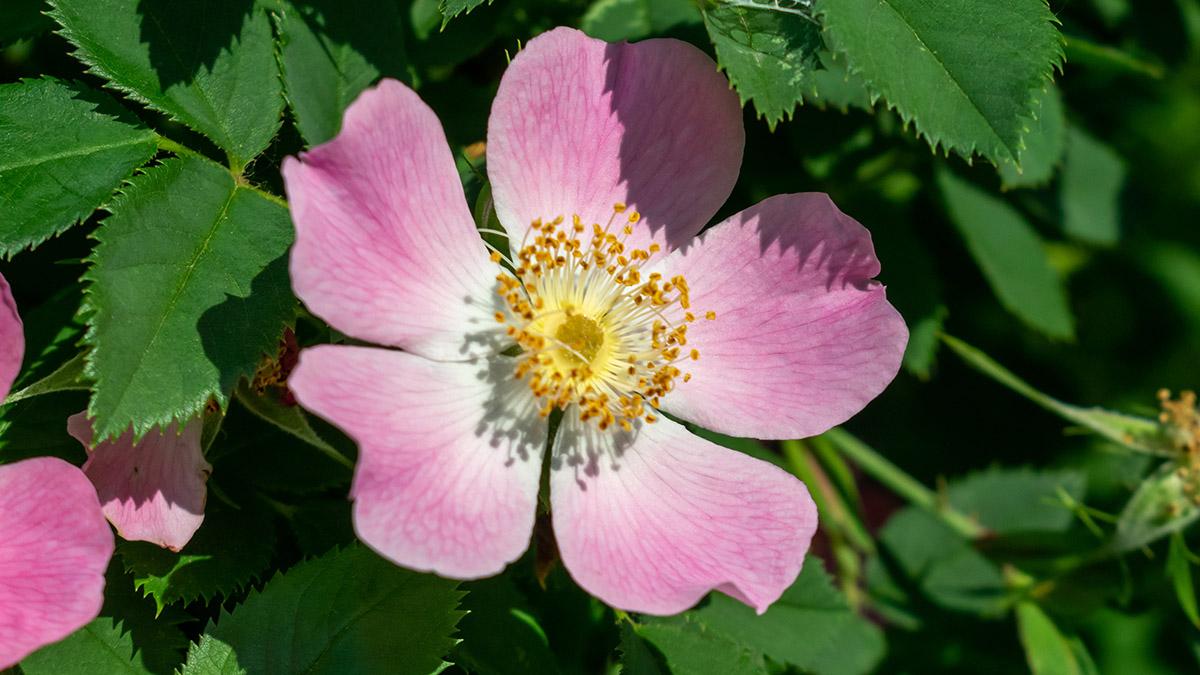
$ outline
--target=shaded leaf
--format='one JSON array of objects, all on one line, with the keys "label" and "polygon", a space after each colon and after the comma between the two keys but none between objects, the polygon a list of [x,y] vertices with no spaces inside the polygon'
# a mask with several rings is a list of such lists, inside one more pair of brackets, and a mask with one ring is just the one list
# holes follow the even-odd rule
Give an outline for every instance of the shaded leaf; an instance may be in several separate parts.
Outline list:
[{"label": "shaded leaf", "polygon": [[48,30],[53,26],[53,22],[42,13],[49,7],[44,0],[5,0],[0,6],[0,47],[17,40],[33,37]]},{"label": "shaded leaf", "polygon": [[94,620],[60,642],[49,645],[29,656],[21,664],[21,669],[27,675],[149,675],[149,671],[133,655],[133,643],[129,634],[121,629],[111,618],[103,617]]},{"label": "shaded leaf", "polygon": [[458,15],[468,13],[487,2],[489,5],[492,0],[439,0],[438,9],[443,18],[443,26]]},{"label": "shaded leaf", "polygon": [[522,675],[528,673],[551,675],[560,672],[545,633],[537,620],[532,616],[530,607],[507,575],[467,583],[464,588],[468,591],[461,607],[468,612],[458,624],[461,641],[452,658],[474,673],[485,675]]},{"label": "shaded leaf", "polygon": [[1018,212],[1006,203],[947,171],[938,171],[937,181],[952,220],[964,239],[968,249],[1002,304],[1011,312],[1033,328],[1053,338],[1074,339],[1073,320],[1062,281],[1049,263],[1042,241],[1036,232]]},{"label": "shaded leaf", "polygon": [[1074,470],[1045,470],[992,468],[953,482],[948,491],[948,498],[953,508],[977,520],[993,532],[1001,535],[1034,532],[1062,532],[1069,528],[1073,519],[1072,512],[1063,506],[1058,496],[1060,488],[1077,501],[1082,501],[1087,478],[1082,472]]},{"label": "shaded leaf", "polygon": [[1060,197],[1064,220],[1063,227],[1067,234],[1080,240],[1099,245],[1111,245],[1116,243],[1119,236],[1120,196],[1126,173],[1123,160],[1108,146],[1076,127],[1071,127],[1067,134],[1067,150],[1060,191]]},{"label": "shaded leaf", "polygon": [[238,400],[246,409],[283,432],[321,451],[326,456],[315,462],[318,469],[326,474],[326,479],[340,480],[353,465],[343,452],[322,438],[313,428],[305,411],[298,405],[285,405],[273,397],[271,391],[260,395],[254,392],[243,382],[237,389],[235,394]]},{"label": "shaded leaf", "polygon": [[906,587],[916,588],[928,599],[944,607],[964,612],[992,615],[1001,613],[1005,606],[1005,585],[1000,570],[971,546],[969,541],[927,512],[915,507],[908,507],[893,515],[880,532],[879,541],[891,559],[873,558],[868,565],[867,574],[872,593],[899,599],[903,597]]},{"label": "shaded leaf", "polygon": [[6,406],[32,397],[64,391],[74,390],[85,391],[89,389],[89,385],[82,379],[85,361],[85,353],[81,352],[57,369],[42,379],[10,394],[1,404]]},{"label": "shaded leaf", "polygon": [[822,23],[827,43],[848,61],[850,71],[861,75],[871,90],[879,94],[936,149],[942,147],[968,157],[978,152],[994,163],[1018,158],[1034,112],[1035,93],[1043,87],[1063,57],[1061,38],[1045,0],[980,0],[967,4],[929,2],[922,0],[816,0],[814,7]]},{"label": "shaded leaf", "polygon": [[1048,410],[1103,437],[1134,450],[1147,453],[1168,455],[1173,453],[1170,440],[1164,435],[1158,422],[1152,419],[1119,413],[1098,407],[1086,408],[1065,403],[1047,395],[1036,389],[978,349],[952,336],[943,334],[941,340],[975,369]]},{"label": "shaded leaf", "polygon": [[339,131],[344,110],[366,88],[382,77],[392,77],[411,83],[402,19],[398,3],[387,0],[293,0],[282,4],[277,20],[280,37],[280,60],[287,97],[300,132],[309,145],[316,145],[331,139]]},{"label": "shaded leaf", "polygon": [[619,646],[621,670],[621,675],[665,675],[664,669],[659,662],[659,658],[636,632],[632,625],[624,621],[621,626],[621,634]]},{"label": "shaded leaf", "polygon": [[227,171],[203,159],[172,159],[135,178],[111,207],[113,213],[94,235],[99,241],[86,274],[89,352],[86,373],[96,383],[90,406],[98,441],[119,434],[132,425],[138,437],[153,426],[196,415],[212,397],[224,405],[237,379],[254,371],[262,356],[275,351],[284,324],[295,312],[284,256],[294,236],[286,209],[252,189],[237,184]]},{"label": "shaded leaf", "polygon": [[792,665],[803,671],[832,675],[859,675],[871,672],[884,655],[885,646],[882,632],[868,621],[854,613],[822,567],[818,558],[807,560],[798,579],[762,616],[756,616],[753,609],[722,594],[714,594],[707,606],[689,613],[691,617],[715,633],[759,651],[774,661]]},{"label": "shaded leaf", "polygon": [[205,632],[210,642],[206,652],[195,646],[189,656],[189,664],[203,655],[224,654],[219,660],[228,664],[231,656],[211,641],[218,640],[231,649],[240,667],[251,673],[331,673],[344,674],[385,672],[399,674],[426,675],[440,666],[443,656],[455,645],[451,636],[463,613],[457,607],[462,595],[455,582],[399,568],[363,547],[355,547],[310,560],[275,578],[230,613],[226,612]]},{"label": "shaded leaf", "polygon": [[674,618],[649,618],[635,628],[638,635],[654,645],[664,656],[671,673],[694,675],[766,675],[767,671],[762,655],[707,627],[692,616],[682,615]]},{"label": "shaded leaf", "polygon": [[206,600],[226,596],[256,579],[269,565],[274,548],[275,538],[272,517],[257,504],[248,504],[240,510],[216,502],[208,504],[203,524],[189,543],[178,553],[144,542],[118,542],[118,552],[127,570],[133,575],[136,587],[154,600],[160,612],[165,606],[178,602],[188,603],[200,599]]},{"label": "shaded leaf", "polygon": [[115,189],[156,152],[156,136],[106,94],[79,85],[47,78],[0,85],[0,209],[4,214],[4,227],[0,229],[0,256],[10,256],[24,249],[34,247],[85,218],[110,197]]},{"label": "shaded leaf", "polygon": [[63,27],[61,32],[77,49],[75,55],[97,75],[109,81],[112,86],[204,134],[228,153],[236,169],[246,164],[264,150],[279,128],[283,99],[273,51],[273,35],[265,9],[254,0],[232,0],[216,3],[199,0],[173,0],[167,3],[142,0],[53,0],[52,17]]},{"label": "shaded leaf", "polygon": [[1200,629],[1200,610],[1197,606],[1197,600],[1191,567],[1191,556],[1183,536],[1179,531],[1172,533],[1167,562],[1167,572],[1172,581],[1180,607],[1194,626]]},{"label": "shaded leaf", "polygon": [[704,11],[705,26],[716,50],[718,63],[738,93],[743,105],[752,101],[759,116],[765,119],[772,130],[779,121],[789,116],[811,86],[808,76],[818,65],[816,53],[821,45],[819,28],[811,19],[795,14],[719,4]]},{"label": "shaded leaf", "polygon": [[998,166],[1002,184],[1005,189],[1044,185],[1050,181],[1062,160],[1067,144],[1067,132],[1062,100],[1057,87],[1051,84],[1039,92],[1033,108],[1035,120],[1024,140],[1024,147],[1019,156],[1019,163],[1006,159]]}]

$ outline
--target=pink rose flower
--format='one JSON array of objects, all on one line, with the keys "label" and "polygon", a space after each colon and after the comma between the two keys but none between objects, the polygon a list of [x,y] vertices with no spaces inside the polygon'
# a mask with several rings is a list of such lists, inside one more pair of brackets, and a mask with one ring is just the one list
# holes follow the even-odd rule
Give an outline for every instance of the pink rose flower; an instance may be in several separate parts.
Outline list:
[{"label": "pink rose flower", "polygon": [[487,252],[474,224],[443,131],[433,112],[406,86],[387,79],[348,108],[338,137],[283,165],[297,236],[290,263],[294,289],[311,311],[345,334],[387,347],[321,346],[305,350],[288,384],[301,404],[345,430],[360,446],[352,493],[357,536],[397,564],[464,580],[497,574],[529,546],[552,410],[563,410],[548,463],[553,526],[563,563],[580,586],[616,608],[658,614],[682,612],[715,588],[763,612],[795,580],[816,527],[816,509],[803,483],[775,466],[701,439],[660,411],[725,434],[793,439],[820,433],[857,413],[895,377],[908,335],[903,321],[886,299],[869,233],[820,193],[770,197],[695,237],[731,193],[745,143],[739,102],[711,59],[686,43],[666,39],[610,44],[561,28],[533,39],[513,60],[502,80],[489,120],[487,162],[498,218],[507,231],[512,250]]},{"label": "pink rose flower", "polygon": [[203,522],[207,491],[206,485],[213,468],[204,458],[201,446],[202,421],[198,416],[181,427],[177,422],[163,430],[154,429],[135,444],[130,429],[120,437],[92,445],[93,431],[84,411],[68,418],[68,432],[83,445],[89,456],[82,469],[98,492],[104,514],[124,540],[150,542],[173,551],[179,551],[187,544]]},{"label": "pink rose flower", "polygon": [[[79,469],[57,458],[42,457],[0,466],[0,671],[13,665],[40,647],[61,640],[97,616],[103,603],[104,574],[114,549],[113,535],[101,512],[95,490]],[[21,364],[24,346],[22,325],[7,283],[0,275],[0,401],[7,396]]]}]

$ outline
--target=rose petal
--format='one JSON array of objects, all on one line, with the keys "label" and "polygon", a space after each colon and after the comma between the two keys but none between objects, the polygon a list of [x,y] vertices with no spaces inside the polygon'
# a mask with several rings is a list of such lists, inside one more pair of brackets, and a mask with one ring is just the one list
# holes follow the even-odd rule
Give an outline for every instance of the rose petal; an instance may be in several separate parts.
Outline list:
[{"label": "rose petal", "polygon": [[116,528],[119,535],[129,541],[146,541],[177,552],[187,544],[203,522],[207,494],[206,483],[213,467],[204,459],[200,443],[202,427],[201,418],[195,418],[179,433],[177,424],[172,424],[164,431],[152,430],[136,444],[130,430],[115,440],[109,440],[92,447],[92,426],[82,411],[68,419],[68,432],[83,444],[90,455],[82,469],[96,488],[106,517]]},{"label": "rose petal", "polygon": [[712,589],[720,590],[763,612],[796,579],[817,524],[817,511],[803,483],[779,468],[697,437],[666,418],[625,435],[596,431],[568,411],[558,433],[551,475],[551,492],[554,532],[565,567],[582,587],[613,607],[665,616],[687,610]]},{"label": "rose petal", "polygon": [[113,535],[104,519],[94,488],[77,468],[57,458],[35,458],[0,467],[0,670],[9,667],[42,646],[59,641],[96,617],[103,603],[104,574],[114,549]]},{"label": "rose petal", "polygon": [[487,159],[497,215],[517,247],[532,220],[579,215],[587,223],[607,224],[615,202],[623,202],[643,214],[630,243],[644,247],[652,237],[669,248],[683,244],[702,228],[731,193],[740,166],[744,142],[740,104],[714,62],[695,47],[671,38],[609,44],[568,28],[557,28],[533,39],[518,53],[503,76],[489,119]]},{"label": "rose petal", "polygon": [[[661,265],[664,275],[683,274],[690,285],[692,310],[699,319],[688,328],[688,347],[698,349],[699,359],[680,366],[693,376],[662,401],[666,411],[720,433],[761,438],[798,438],[818,434],[856,414],[891,382],[898,372],[908,335],[903,319],[887,301],[884,286],[870,279],[880,271],[868,231],[841,211],[822,193],[773,196],[717,225],[685,249],[674,252]],[[712,322],[702,318],[710,310],[717,314]]]},{"label": "rose petal", "polygon": [[452,157],[437,116],[407,86],[393,80],[386,80],[366,91],[346,111],[341,132],[334,139],[284,163],[283,174],[297,235],[290,266],[294,290],[308,308],[338,330],[363,340],[400,347],[431,358],[452,360],[495,350],[500,331],[493,317],[499,299],[493,289],[498,267],[491,262],[468,209]]},{"label": "rose petal", "polygon": [[23,325],[19,315],[8,284],[4,277],[0,274],[0,402],[7,396],[21,368],[24,349]]},{"label": "rose petal", "polygon": [[547,427],[526,384],[513,379],[513,366],[506,357],[479,363],[438,363],[403,353],[362,347],[322,346],[303,351],[288,384],[302,405],[340,427],[359,444],[359,456],[352,491],[357,536],[382,555],[403,566],[455,578],[478,578],[498,573],[527,549],[532,529]]}]

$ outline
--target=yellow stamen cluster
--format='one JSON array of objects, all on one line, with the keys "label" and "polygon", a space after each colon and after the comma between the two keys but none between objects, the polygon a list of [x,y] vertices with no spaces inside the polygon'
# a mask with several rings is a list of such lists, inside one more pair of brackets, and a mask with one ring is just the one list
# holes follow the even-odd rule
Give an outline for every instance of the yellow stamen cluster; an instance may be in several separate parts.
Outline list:
[{"label": "yellow stamen cluster", "polygon": [[[697,318],[690,310],[689,285],[681,275],[666,279],[657,271],[643,275],[643,269],[661,249],[657,243],[645,249],[627,248],[625,242],[641,215],[617,203],[607,226],[585,225],[577,215],[568,225],[561,216],[549,222],[534,221],[508,270],[497,276],[498,291],[506,306],[494,316],[521,349],[514,376],[526,380],[542,404],[541,415],[578,404],[581,421],[594,421],[601,430],[616,426],[629,431],[638,419],[654,423],[661,398],[673,390],[677,379],[691,379],[676,364],[688,359],[699,359],[699,351],[687,348],[687,326]],[[497,251],[492,257],[497,263],[508,260]],[[713,312],[705,313],[707,320],[716,319]],[[619,233],[611,232],[617,222]]]}]

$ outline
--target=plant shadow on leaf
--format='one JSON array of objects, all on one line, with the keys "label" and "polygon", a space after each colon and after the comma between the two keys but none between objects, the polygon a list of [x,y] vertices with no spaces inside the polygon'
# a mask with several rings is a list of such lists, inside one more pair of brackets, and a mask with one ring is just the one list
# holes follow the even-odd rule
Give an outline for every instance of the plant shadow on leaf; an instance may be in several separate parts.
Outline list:
[{"label": "plant shadow on leaf", "polygon": [[[197,323],[197,329],[205,356],[217,368],[221,390],[231,391],[244,372],[245,365],[263,357],[275,358],[275,353],[264,354],[259,351],[261,345],[275,344],[282,335],[284,324],[270,327],[257,318],[279,313],[278,308],[294,304],[287,269],[287,255],[284,254],[269,263],[251,280],[249,293],[242,297],[227,295],[224,301],[204,311]],[[245,328],[253,326],[261,330],[259,335],[247,335]]]},{"label": "plant shadow on leaf", "polygon": [[140,41],[148,45],[150,61],[164,90],[178,83],[190,83],[200,70],[211,71],[221,51],[230,49],[237,41],[247,18],[255,9],[255,0],[224,0],[220,2],[209,2],[205,0],[174,0],[170,2],[155,0],[139,0],[137,11],[141,19]]}]

